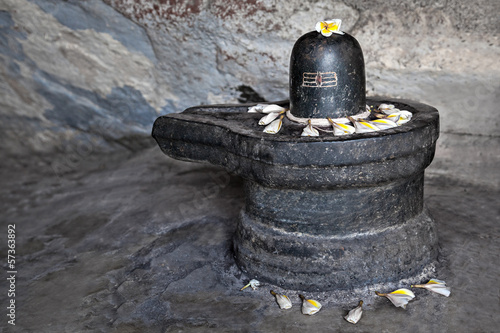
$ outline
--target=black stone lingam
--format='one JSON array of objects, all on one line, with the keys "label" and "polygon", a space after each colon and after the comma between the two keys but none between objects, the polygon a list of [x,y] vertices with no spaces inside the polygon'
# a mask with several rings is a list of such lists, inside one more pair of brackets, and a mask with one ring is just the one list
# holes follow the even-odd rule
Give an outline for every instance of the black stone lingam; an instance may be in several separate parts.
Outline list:
[{"label": "black stone lingam", "polygon": [[[253,278],[289,289],[307,291],[350,290],[380,283],[392,283],[417,276],[437,259],[437,239],[434,223],[424,208],[423,197],[424,170],[432,161],[439,132],[438,110],[426,105],[410,101],[375,98],[365,101],[376,108],[382,101],[413,112],[413,120],[401,126],[377,132],[339,136],[327,133],[317,137],[300,137],[303,126],[285,118],[282,130],[277,135],[265,134],[257,123],[262,114],[246,113],[248,105],[221,105],[193,107],[181,113],[159,117],[154,124],[153,135],[164,153],[177,159],[210,163],[221,166],[245,180],[246,202],[239,219],[234,240],[234,251],[237,264]],[[297,43],[311,44],[309,48],[294,48],[291,64],[291,102],[276,103],[290,108],[296,117],[319,118],[358,113],[365,108],[364,68],[361,50],[353,37],[346,34],[329,40],[315,32],[303,36]],[[301,79],[308,72],[315,73],[336,72],[338,82],[336,87],[304,87]],[[334,53],[327,62],[318,47],[327,49]],[[300,97],[308,94],[317,105],[309,105]],[[322,95],[332,95],[324,100]],[[320,57],[316,65],[314,57]]]},{"label": "black stone lingam", "polygon": [[328,117],[335,118],[353,115],[365,110],[366,105],[365,96],[365,73],[364,60],[361,48],[356,39],[347,33],[342,35],[334,34],[330,37],[326,37],[314,31],[304,35],[298,39],[293,48],[290,63],[290,111],[294,116],[302,118],[324,118]]}]

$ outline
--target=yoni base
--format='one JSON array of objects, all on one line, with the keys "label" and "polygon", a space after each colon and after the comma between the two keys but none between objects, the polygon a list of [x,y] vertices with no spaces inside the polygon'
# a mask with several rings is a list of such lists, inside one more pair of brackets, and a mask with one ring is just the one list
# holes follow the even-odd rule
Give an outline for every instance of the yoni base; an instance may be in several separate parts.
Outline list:
[{"label": "yoni base", "polygon": [[438,255],[437,239],[434,222],[424,210],[422,197],[423,173],[409,179],[374,187],[314,191],[266,188],[251,182],[246,183],[247,204],[241,213],[234,242],[236,260],[241,269],[253,278],[276,285],[288,290],[313,291],[350,290],[371,285],[391,283],[417,276],[430,264],[434,263]]}]

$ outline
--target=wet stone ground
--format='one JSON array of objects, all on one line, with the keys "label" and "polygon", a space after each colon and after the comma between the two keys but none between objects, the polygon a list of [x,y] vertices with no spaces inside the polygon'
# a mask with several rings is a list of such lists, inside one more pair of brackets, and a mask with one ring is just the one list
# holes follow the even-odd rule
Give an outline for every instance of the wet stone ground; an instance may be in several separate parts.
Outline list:
[{"label": "wet stone ground", "polygon": [[[7,332],[354,332],[497,332],[500,324],[499,262],[500,244],[500,193],[494,190],[456,182],[444,177],[426,174],[425,202],[437,223],[441,250],[436,277],[445,280],[453,288],[450,298],[415,289],[416,297],[405,310],[393,307],[385,298],[365,298],[365,312],[357,326],[348,323],[341,317],[357,304],[326,304],[314,317],[300,314],[300,301],[295,293],[289,293],[294,306],[289,310],[280,310],[269,293],[269,285],[255,290],[238,291],[251,278],[238,270],[232,257],[231,244],[239,211],[243,204],[242,181],[216,168],[169,159],[156,147],[135,154],[93,155],[76,161],[65,171],[57,173],[49,166],[58,156],[3,160],[0,164],[2,228],[5,236],[8,223],[16,225],[17,276],[16,285],[16,327],[8,325],[5,314],[7,285],[5,277],[0,282],[2,317],[0,331]],[[1,258],[6,258],[7,244],[4,236],[0,248]],[[318,300],[335,298],[334,293],[329,295],[317,295]]]}]

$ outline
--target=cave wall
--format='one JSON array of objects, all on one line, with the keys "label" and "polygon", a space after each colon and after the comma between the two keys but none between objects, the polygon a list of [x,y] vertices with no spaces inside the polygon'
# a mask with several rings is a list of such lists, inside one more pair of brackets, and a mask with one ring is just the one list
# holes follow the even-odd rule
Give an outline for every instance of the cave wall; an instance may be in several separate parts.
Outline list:
[{"label": "cave wall", "polygon": [[176,0],[1,0],[0,5],[0,125],[1,153],[13,156],[59,152],[84,155],[126,149],[135,150],[151,145],[150,133],[154,119],[161,114],[180,112],[191,105],[281,100],[288,98],[288,61],[294,41],[303,34],[314,29],[316,21],[329,18],[343,19],[342,29],[359,39],[365,56],[368,94],[411,99],[430,104],[439,109],[441,117],[441,136],[431,172],[500,187],[496,166],[500,161],[499,136],[500,70],[499,20],[500,4],[497,0],[476,0],[467,2],[455,0],[401,2],[394,0],[336,1]]}]

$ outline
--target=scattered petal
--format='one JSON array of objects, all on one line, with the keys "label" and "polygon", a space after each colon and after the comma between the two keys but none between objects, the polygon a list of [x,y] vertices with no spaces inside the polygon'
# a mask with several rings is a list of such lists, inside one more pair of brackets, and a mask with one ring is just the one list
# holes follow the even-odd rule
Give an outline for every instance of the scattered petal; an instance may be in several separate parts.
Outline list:
[{"label": "scattered petal", "polygon": [[302,301],[302,306],[301,310],[304,315],[312,315],[316,313],[321,309],[322,305],[317,301],[309,299],[306,299],[303,295],[299,295]]},{"label": "scattered petal", "polygon": [[278,294],[272,290],[269,292],[274,296],[275,296],[277,302],[281,310],[282,309],[290,309],[292,306],[292,304],[290,300],[286,295],[282,295]]},{"label": "scattered petal", "polygon": [[309,118],[308,124],[303,130],[301,136],[319,136],[319,134],[318,130],[313,127],[311,123],[311,121]]},{"label": "scattered petal", "polygon": [[333,127],[335,137],[336,136],[340,136],[350,134],[352,134],[356,132],[356,128],[350,125],[337,122],[333,121],[331,118],[327,118],[332,125]]},{"label": "scattered petal", "polygon": [[382,130],[399,126],[397,124],[397,123],[389,119],[374,119],[376,120],[372,120],[370,123],[374,124],[375,126],[381,130]]},{"label": "scattered petal", "polygon": [[249,107],[248,108],[248,112],[251,113],[261,113],[262,111],[266,106],[265,104],[257,104],[257,105]]},{"label": "scattered petal", "polygon": [[276,112],[281,113],[287,110],[286,109],[286,108],[280,106],[275,104],[269,104],[271,105],[266,105],[262,110],[261,112],[264,113],[272,113]]},{"label": "scattered petal", "polygon": [[402,288],[386,294],[377,292],[378,291],[374,292],[379,296],[382,296],[387,298],[397,307],[401,307],[406,310],[406,306],[410,300],[412,300],[415,296],[413,292],[412,291],[405,288]]},{"label": "scattered petal", "polygon": [[277,134],[280,130],[282,126],[282,122],[284,115],[281,115],[280,118],[273,121],[268,125],[264,128],[263,132],[271,134]]},{"label": "scattered petal", "polygon": [[451,292],[450,288],[446,286],[446,282],[441,280],[436,279],[433,279],[429,280],[426,284],[420,285],[411,285],[412,288],[423,288],[427,289],[431,291],[447,297],[451,294]]},{"label": "scattered petal", "polygon": [[321,21],[317,22],[315,27],[316,31],[322,34],[323,36],[328,37],[332,35],[333,33],[342,35],[344,34],[341,30],[340,32],[341,20],[339,19],[333,19],[335,20]]},{"label": "scattered petal", "polygon": [[259,125],[267,125],[280,116],[283,112],[272,112],[262,117],[259,121]]},{"label": "scattered petal", "polygon": [[250,287],[254,290],[255,290],[260,286],[260,282],[258,280],[254,279],[253,279],[249,281],[249,283],[239,290],[241,291],[248,287]]},{"label": "scattered petal", "polygon": [[361,318],[363,312],[362,307],[363,302],[364,301],[360,300],[358,306],[355,308],[349,311],[349,312],[344,318],[349,322],[353,324],[356,324]]}]

